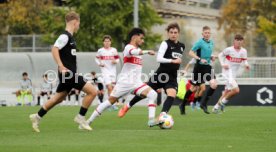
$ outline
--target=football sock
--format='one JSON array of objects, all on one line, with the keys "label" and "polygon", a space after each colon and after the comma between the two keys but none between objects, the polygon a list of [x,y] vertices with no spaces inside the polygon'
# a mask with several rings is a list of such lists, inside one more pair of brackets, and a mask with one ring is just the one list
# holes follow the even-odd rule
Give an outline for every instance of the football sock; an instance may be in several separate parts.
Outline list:
[{"label": "football sock", "polygon": [[141,97],[136,95],[135,96],[129,103],[129,107],[131,107],[144,98]]},{"label": "football sock", "polygon": [[165,113],[169,112],[170,109],[173,103],[175,98],[170,96],[167,96],[167,98],[164,103],[163,105],[162,112],[167,112]]},{"label": "football sock", "polygon": [[88,123],[91,124],[97,117],[101,115],[104,110],[108,108],[112,105],[109,100],[107,100],[105,101],[98,106],[94,111],[88,120]]},{"label": "football sock", "polygon": [[81,107],[79,113],[81,116],[85,116],[85,114],[86,114],[88,109],[87,108]]},{"label": "football sock", "polygon": [[41,119],[47,112],[47,110],[46,110],[42,107],[41,107],[37,114],[38,114],[38,115]]}]

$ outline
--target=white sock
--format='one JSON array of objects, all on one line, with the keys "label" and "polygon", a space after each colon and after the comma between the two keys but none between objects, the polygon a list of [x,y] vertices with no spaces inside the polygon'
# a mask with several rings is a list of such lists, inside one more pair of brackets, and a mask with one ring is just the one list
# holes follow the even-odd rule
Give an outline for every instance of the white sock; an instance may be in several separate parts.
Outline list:
[{"label": "white sock", "polygon": [[149,119],[154,119],[155,117],[156,105],[154,104],[149,104],[148,107],[149,112],[148,115]]},{"label": "white sock", "polygon": [[131,106],[129,104],[131,103],[129,102],[125,105],[129,108],[131,108]]},{"label": "white sock", "polygon": [[226,105],[227,104],[229,100],[228,100],[225,98],[223,98],[221,102],[222,104]]},{"label": "white sock", "polygon": [[94,111],[90,117],[87,121],[89,124],[90,125],[94,120],[96,118],[101,115],[104,110],[108,108],[112,105],[109,100],[107,100],[105,101],[98,106]]},{"label": "white sock", "polygon": [[148,115],[149,119],[153,119],[155,118],[156,106],[155,101],[157,97],[157,93],[153,90],[152,90],[147,94],[148,104],[149,102],[148,107],[149,112]]}]

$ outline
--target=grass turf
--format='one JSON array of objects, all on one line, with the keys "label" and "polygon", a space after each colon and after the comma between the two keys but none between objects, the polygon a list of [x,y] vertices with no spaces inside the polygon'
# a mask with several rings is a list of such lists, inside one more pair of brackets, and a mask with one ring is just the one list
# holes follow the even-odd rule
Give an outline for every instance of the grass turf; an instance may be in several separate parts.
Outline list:
[{"label": "grass turf", "polygon": [[[47,152],[51,151],[66,152],[80,151],[109,152],[120,152],[125,151],[138,152],[167,152],[171,151],[176,152],[212,152],[216,151],[231,152],[276,152],[276,107],[227,107],[227,113],[217,115],[213,114],[207,115],[200,111],[191,112],[188,106],[188,115],[184,116],[179,115],[179,111],[177,107],[172,107],[171,112],[175,122],[173,129],[167,130],[162,130],[157,127],[151,128],[147,127],[147,107],[136,107],[130,110],[126,117],[119,119],[116,112],[112,112],[106,111],[101,117],[96,120],[92,126],[94,130],[90,132],[77,130],[77,125],[73,121],[74,116],[78,113],[79,107],[64,107],[58,106],[50,111],[43,119],[40,126],[41,133],[36,133],[32,131],[31,124],[29,120],[29,114],[37,112],[40,107],[0,107],[0,152],[33,152]],[[87,114],[89,117],[95,107],[92,107]]]}]

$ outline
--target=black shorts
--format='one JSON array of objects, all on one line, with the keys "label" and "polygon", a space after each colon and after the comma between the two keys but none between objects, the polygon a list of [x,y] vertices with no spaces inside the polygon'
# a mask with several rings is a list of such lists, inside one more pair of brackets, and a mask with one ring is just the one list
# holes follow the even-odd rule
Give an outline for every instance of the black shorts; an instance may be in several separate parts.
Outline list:
[{"label": "black shorts", "polygon": [[196,64],[193,71],[192,75],[192,79],[191,84],[196,85],[200,85],[211,80],[216,78],[215,75],[214,70],[211,65],[206,65]]},{"label": "black shorts", "polygon": [[[69,78],[65,79],[66,78],[62,79],[62,74],[59,73],[59,84],[57,88],[56,92],[61,92],[66,91],[68,94],[73,88],[78,90],[82,90],[82,89],[86,83],[86,80],[83,78],[84,77],[77,74],[73,74],[73,76],[72,77],[68,79]],[[65,76],[69,77],[69,73],[68,73],[66,74],[65,75]]]},{"label": "black shorts", "polygon": [[102,83],[98,83],[98,90],[103,90],[104,88],[103,84]]},{"label": "black shorts", "polygon": [[176,90],[177,92],[178,85],[177,81],[177,77],[176,76],[165,73],[161,74],[162,73],[155,73],[150,79],[148,83],[146,84],[149,86],[153,89],[156,90],[162,88],[165,90],[168,90],[166,89],[172,88]]}]

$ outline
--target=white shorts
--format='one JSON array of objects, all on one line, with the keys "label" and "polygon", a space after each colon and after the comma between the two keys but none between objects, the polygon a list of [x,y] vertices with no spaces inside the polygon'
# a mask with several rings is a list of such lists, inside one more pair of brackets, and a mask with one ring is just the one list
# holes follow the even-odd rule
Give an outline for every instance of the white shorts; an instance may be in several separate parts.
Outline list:
[{"label": "white shorts", "polygon": [[115,84],[116,82],[116,76],[112,75],[103,75],[103,81],[104,85],[106,85]]},{"label": "white shorts", "polygon": [[123,96],[124,96],[129,93],[132,93],[136,95],[140,96],[140,95],[143,91],[149,87],[147,84],[141,82],[133,84],[122,83],[118,82],[115,86],[110,96],[117,97],[115,98],[119,98]]},{"label": "white shorts", "polygon": [[225,90],[230,90],[234,89],[238,87],[238,85],[235,79],[227,79],[225,86]]}]

